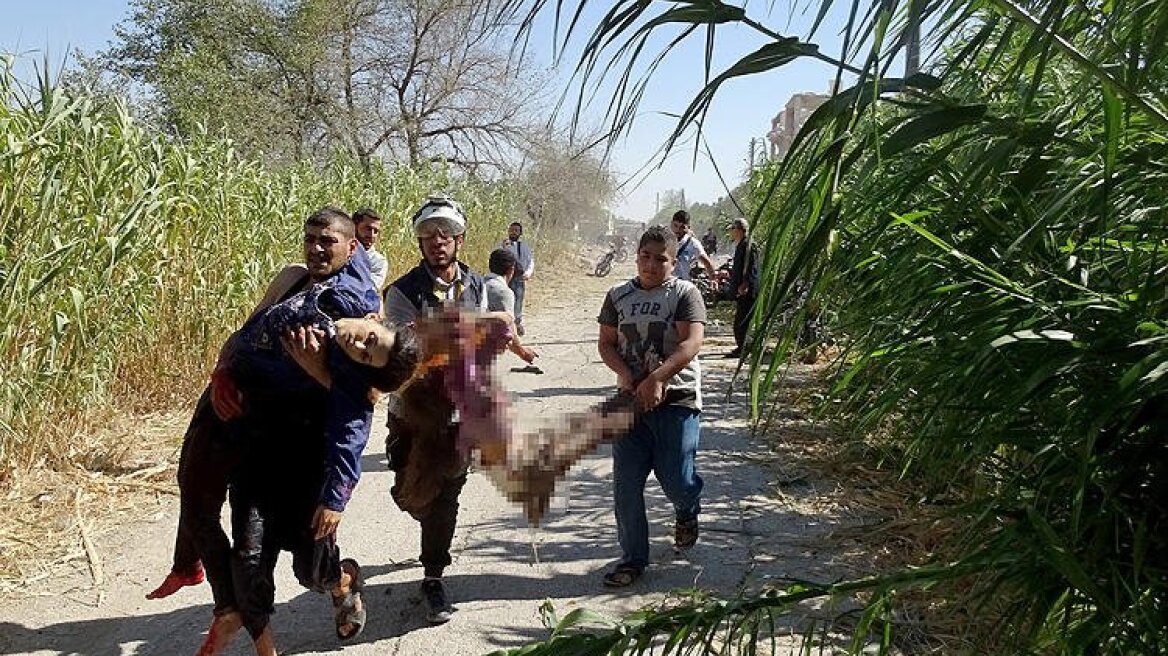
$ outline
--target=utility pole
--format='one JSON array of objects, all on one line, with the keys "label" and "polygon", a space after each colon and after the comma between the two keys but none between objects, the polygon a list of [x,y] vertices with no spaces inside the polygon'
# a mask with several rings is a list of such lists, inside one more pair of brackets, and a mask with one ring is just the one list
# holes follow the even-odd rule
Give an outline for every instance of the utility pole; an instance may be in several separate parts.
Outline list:
[{"label": "utility pole", "polygon": [[909,13],[906,28],[906,54],[905,77],[909,77],[919,72],[920,64],[920,21],[921,5],[919,0],[913,0],[909,6]]}]

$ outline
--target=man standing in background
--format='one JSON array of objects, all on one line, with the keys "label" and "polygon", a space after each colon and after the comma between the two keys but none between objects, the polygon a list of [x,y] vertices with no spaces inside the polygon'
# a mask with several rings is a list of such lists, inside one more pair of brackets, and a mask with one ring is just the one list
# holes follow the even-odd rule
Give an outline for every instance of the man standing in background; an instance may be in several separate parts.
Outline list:
[{"label": "man standing in background", "polygon": [[381,229],[381,218],[372,208],[361,208],[351,215],[356,226],[356,235],[358,240],[366,250],[370,266],[370,272],[376,289],[380,292],[384,286],[388,271],[388,262],[386,257],[375,248]]},{"label": "man standing in background", "polygon": [[[515,259],[511,251],[499,247],[489,255],[489,273],[484,277],[485,291],[487,299],[487,311],[492,312],[505,312],[514,318],[515,297],[509,286],[517,271]],[[534,364],[534,359],[539,356],[535,351],[522,345],[518,336],[513,336],[508,349],[522,359],[530,366]]]},{"label": "man standing in background", "polygon": [[709,255],[713,255],[717,253],[717,238],[713,225],[709,226],[705,235],[703,236],[702,241],[703,246]]},{"label": "man standing in background", "polygon": [[713,263],[703,246],[694,236],[690,228],[691,219],[687,211],[681,210],[674,213],[671,223],[671,230],[678,240],[678,250],[676,256],[676,263],[671,274],[682,280],[691,280],[691,272],[694,262],[699,262],[705,269],[708,275],[713,275],[715,268]]},{"label": "man standing in background", "polygon": [[518,222],[512,222],[508,229],[508,238],[501,243],[500,247],[510,251],[516,260],[516,272],[510,281],[509,285],[515,296],[514,316],[517,335],[523,336],[525,332],[523,321],[523,313],[525,289],[526,282],[532,277],[534,270],[534,257],[529,244],[521,241],[523,230],[522,224]]},{"label": "man standing in background", "polygon": [[733,330],[736,347],[723,357],[729,358],[741,358],[747,343],[747,331],[750,324],[758,289],[759,279],[760,252],[756,243],[750,238],[748,221],[741,217],[734,220],[729,230],[730,237],[733,242],[733,257],[729,280],[728,292],[736,302]]}]

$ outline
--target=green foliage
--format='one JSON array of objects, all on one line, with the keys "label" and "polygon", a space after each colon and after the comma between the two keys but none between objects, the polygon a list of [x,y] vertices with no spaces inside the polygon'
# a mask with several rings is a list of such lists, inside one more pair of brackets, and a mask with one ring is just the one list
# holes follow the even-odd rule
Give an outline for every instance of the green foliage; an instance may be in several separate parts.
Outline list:
[{"label": "green foliage", "polygon": [[99,448],[89,436],[92,418],[104,409],[165,410],[175,395],[189,395],[200,386],[223,338],[242,321],[280,265],[300,259],[300,228],[303,218],[322,205],[373,206],[385,216],[382,248],[395,274],[416,263],[418,255],[407,220],[420,199],[432,191],[448,190],[465,204],[472,223],[466,254],[478,266],[515,215],[509,186],[470,181],[438,169],[364,169],[352,161],[338,160],[322,172],[302,165],[275,174],[237,156],[231,142],[201,135],[178,143],[145,131],[131,119],[123,106],[81,95],[71,96],[44,81],[35,89],[15,83],[6,64],[0,72],[0,144],[0,273],[0,473],[42,462],[61,467],[88,464],[86,454]]},{"label": "green foliage", "polygon": [[[784,323],[784,308],[796,289],[810,289],[811,307],[827,309],[845,349],[830,408],[859,438],[881,440],[891,463],[930,489],[930,497],[960,500],[953,510],[967,527],[940,551],[959,556],[908,585],[961,580],[971,623],[990,626],[974,649],[999,653],[1122,654],[1168,652],[1168,534],[1162,518],[1162,498],[1168,498],[1168,259],[1168,110],[1167,3],[1080,4],[1067,0],[894,2],[853,4],[843,51],[858,54],[859,65],[839,64],[859,79],[813,113],[785,159],[758,173],[752,181],[756,233],[767,245],[763,287],[752,329],[778,337],[777,349],[759,339],[750,357],[755,409],[781,381],[803,317]],[[676,3],[618,2],[595,28],[581,66],[598,79],[608,73],[601,55],[628,56],[618,86],[644,88],[633,80],[647,25]],[[777,69],[794,57],[823,59],[805,38],[784,37],[743,15],[739,23],[775,40],[714,76],[686,111],[671,141],[701,121],[720,85],[729,78]],[[886,74],[913,24],[932,25],[926,40],[944,53],[926,73],[899,79]],[[874,636],[887,648],[890,597],[877,594],[859,626],[853,652]],[[702,25],[707,29],[707,66],[715,16],[729,15],[724,2],[685,2],[693,15],[661,57]],[[687,635],[676,625],[654,626],[652,634],[700,651],[711,639]],[[611,117],[618,131],[636,115],[637,93],[616,97]],[[644,643],[610,642],[611,652],[645,651]],[[717,633],[719,645],[733,643],[730,629]],[[703,623],[713,625],[719,611],[705,609]],[[745,647],[714,650],[720,653],[754,653]],[[821,0],[820,18],[834,3]]]}]

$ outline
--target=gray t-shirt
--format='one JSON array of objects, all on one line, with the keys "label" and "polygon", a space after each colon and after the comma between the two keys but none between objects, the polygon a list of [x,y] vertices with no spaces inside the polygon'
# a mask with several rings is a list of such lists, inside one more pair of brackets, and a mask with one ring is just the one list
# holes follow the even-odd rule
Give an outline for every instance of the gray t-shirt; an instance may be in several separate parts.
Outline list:
[{"label": "gray t-shirt", "polygon": [[515,296],[504,277],[494,273],[489,273],[484,277],[485,289],[487,300],[487,310],[493,312],[504,311],[514,317]]},{"label": "gray t-shirt", "polygon": [[[645,362],[652,357],[662,362],[677,350],[680,341],[675,323],[679,321],[705,324],[706,320],[706,309],[700,293],[692,283],[672,277],[653,289],[642,289],[636,279],[613,286],[606,295],[598,319],[599,324],[618,328],[618,351],[637,379],[647,374]],[[694,358],[668,382],[663,403],[701,409],[700,366],[698,358]]]}]

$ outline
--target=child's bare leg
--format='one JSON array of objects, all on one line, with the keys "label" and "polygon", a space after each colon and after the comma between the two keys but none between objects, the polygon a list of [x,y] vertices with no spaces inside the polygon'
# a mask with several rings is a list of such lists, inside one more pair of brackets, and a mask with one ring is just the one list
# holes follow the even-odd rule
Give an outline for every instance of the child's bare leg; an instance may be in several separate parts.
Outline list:
[{"label": "child's bare leg", "polygon": [[201,562],[197,561],[195,566],[188,571],[181,571],[173,568],[158,587],[146,595],[146,599],[153,600],[168,597],[184,587],[197,585],[205,581],[205,573]]},{"label": "child's bare leg", "polygon": [[257,656],[278,656],[275,644],[274,636],[270,623],[263,631],[260,636],[255,639],[254,644]]},{"label": "child's bare leg", "polygon": [[215,656],[224,652],[229,645],[232,639],[242,626],[242,619],[240,613],[235,610],[215,616],[208,631],[207,635],[195,656]]}]

